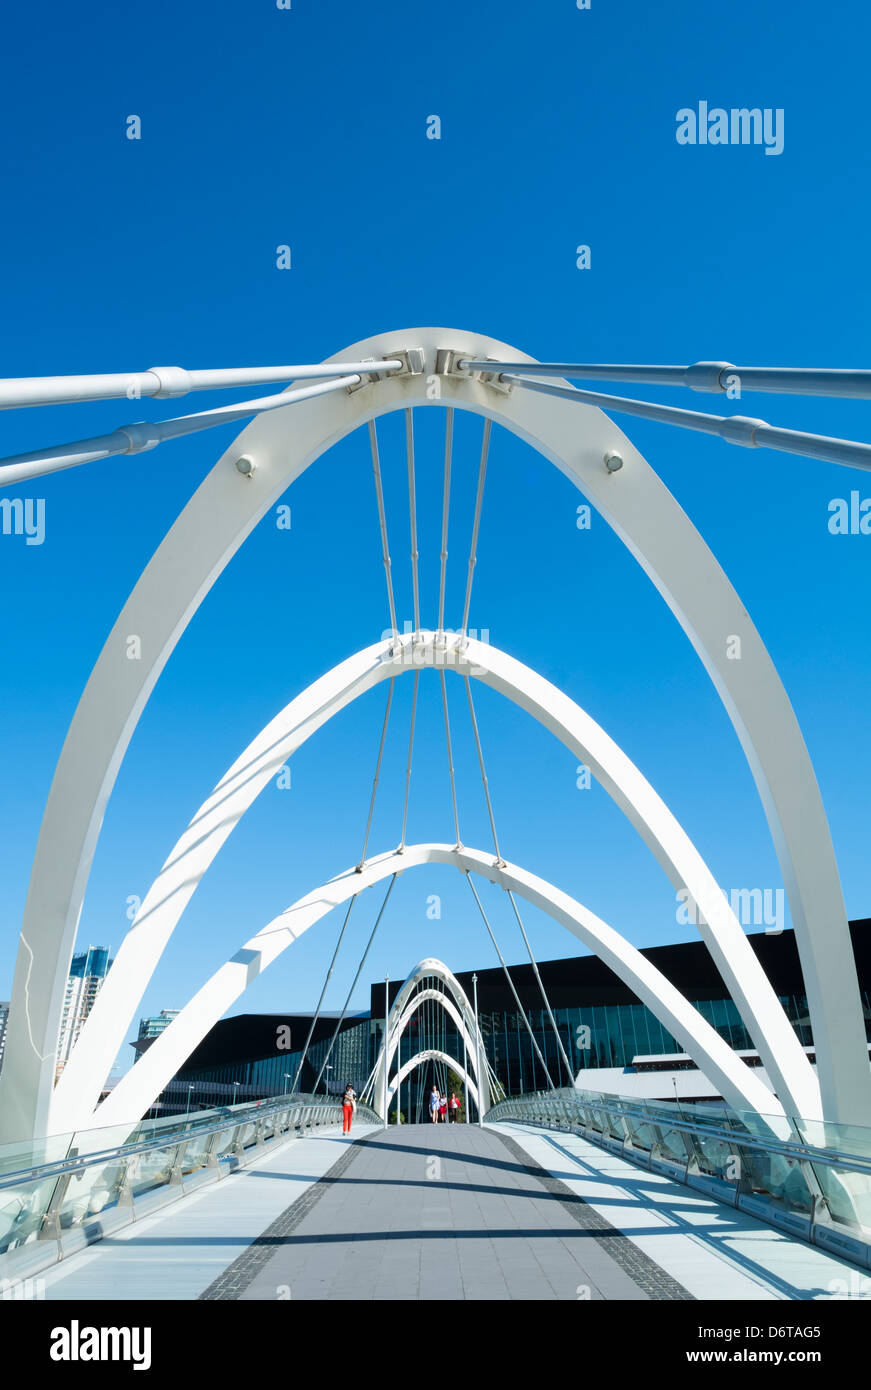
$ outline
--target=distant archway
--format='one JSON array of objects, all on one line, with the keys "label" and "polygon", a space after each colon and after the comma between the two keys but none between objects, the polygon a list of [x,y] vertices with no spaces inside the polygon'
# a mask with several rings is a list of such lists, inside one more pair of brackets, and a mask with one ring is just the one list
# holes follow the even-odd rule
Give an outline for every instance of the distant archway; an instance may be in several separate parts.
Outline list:
[{"label": "distant archway", "polygon": [[[401,987],[388,1015],[385,1039],[379,1051],[372,1077],[371,1093],[373,1106],[383,1114],[385,1065],[387,1076],[406,1028],[414,1015],[423,1003],[430,999],[438,1003],[455,1023],[466,1050],[467,1065],[474,1074],[478,1083],[485,1114],[492,1100],[486,1051],[483,1038],[476,1026],[473,1007],[455,976],[444,963],[435,958],[425,958],[411,971]],[[431,988],[417,989],[420,981],[433,978],[442,982],[446,992]],[[479,1058],[483,1075],[479,1076]]]},{"label": "distant archway", "polygon": [[460,1076],[476,1107],[479,1107],[479,1095],[476,1083],[460,1062],[438,1049],[428,1049],[420,1052],[406,1062],[399,1070],[388,1087],[388,1110],[397,1089],[411,1072],[428,1061],[439,1061]]}]

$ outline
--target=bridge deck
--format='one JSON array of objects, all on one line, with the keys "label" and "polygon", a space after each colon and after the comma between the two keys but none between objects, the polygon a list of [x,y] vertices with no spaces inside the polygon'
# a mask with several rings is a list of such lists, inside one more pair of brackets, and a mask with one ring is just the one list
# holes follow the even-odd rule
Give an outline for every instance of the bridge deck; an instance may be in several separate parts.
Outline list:
[{"label": "bridge deck", "polygon": [[543,1299],[587,1297],[597,1299],[687,1298],[686,1292],[641,1251],[559,1183],[530,1166],[530,1159],[511,1139],[494,1130],[460,1125],[419,1126],[377,1132],[346,1153],[325,1181],[286,1211],[202,1296],[209,1298],[274,1299],[282,1295],[300,1299]]},{"label": "bridge deck", "polygon": [[237,1173],[111,1236],[45,1275],[45,1296],[50,1299],[491,1299],[780,1299],[832,1297],[832,1280],[851,1288],[858,1274],[846,1264],[665,1178],[650,1174],[577,1138],[510,1126],[422,1126],[359,1131],[353,1144],[334,1132],[291,1142]]}]

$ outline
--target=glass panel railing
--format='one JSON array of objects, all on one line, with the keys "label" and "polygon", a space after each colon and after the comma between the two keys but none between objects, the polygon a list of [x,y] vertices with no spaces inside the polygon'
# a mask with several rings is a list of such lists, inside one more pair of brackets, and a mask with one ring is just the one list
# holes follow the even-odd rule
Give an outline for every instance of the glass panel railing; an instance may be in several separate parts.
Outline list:
[{"label": "glass panel railing", "polygon": [[47,1180],[24,1182],[12,1189],[0,1190],[0,1255],[36,1238],[42,1228],[43,1218],[57,1186],[57,1178]]},{"label": "glass panel railing", "polygon": [[[173,1184],[183,1191],[186,1178],[212,1164],[216,1166],[242,1151],[285,1136],[290,1138],[341,1123],[339,1100],[298,1096],[229,1107],[60,1136],[37,1143],[22,1143],[0,1147],[0,1257],[38,1239],[63,1239],[64,1233],[91,1224],[132,1219],[134,1202]],[[356,1120],[365,1124],[381,1123],[371,1106],[358,1103]]]},{"label": "glass panel railing", "polygon": [[810,1222],[849,1228],[850,1235],[871,1245],[871,1130],[734,1109],[724,1103],[652,1101],[567,1088],[544,1098],[521,1096],[496,1104],[486,1116],[491,1123],[507,1117],[520,1122],[546,1114],[559,1115],[561,1124],[584,1128],[593,1139],[628,1136],[635,1150],[668,1160],[686,1171],[733,1186],[737,1198],[759,1199],[761,1211],[766,1205],[776,1221],[778,1212]]}]

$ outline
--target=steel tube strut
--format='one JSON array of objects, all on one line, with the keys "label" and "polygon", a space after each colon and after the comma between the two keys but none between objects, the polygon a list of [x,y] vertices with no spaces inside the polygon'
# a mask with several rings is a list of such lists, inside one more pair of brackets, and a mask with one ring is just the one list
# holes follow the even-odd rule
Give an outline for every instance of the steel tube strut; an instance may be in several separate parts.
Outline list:
[{"label": "steel tube strut", "polygon": [[533,391],[596,406],[609,412],[626,414],[717,436],[731,443],[751,448],[766,447],[823,461],[871,470],[871,445],[825,436],[775,427],[762,420],[743,416],[725,417],[654,403],[567,387],[562,387],[504,373],[501,379]]},{"label": "steel tube strut", "polygon": [[326,378],[352,374],[389,372],[401,368],[403,364],[398,360],[245,368],[185,370],[179,367],[155,367],[142,372],[0,379],[0,409],[21,408],[32,406],[90,402],[112,399],[150,397],[178,397],[193,391],[273,384],[285,381]]},{"label": "steel tube strut", "polygon": [[480,371],[490,373],[531,373],[536,375],[686,387],[697,392],[726,393],[737,384],[742,392],[812,395],[871,399],[871,370],[739,367],[727,362],[699,362],[689,366],[555,363],[496,362],[461,358],[457,365],[461,371]]},{"label": "steel tube strut", "polygon": [[158,422],[138,422],[120,427],[110,434],[50,447],[46,449],[0,459],[0,487],[112,456],[148,451],[165,441],[233,422],[296,402],[342,390],[361,381],[360,375],[351,375],[258,399]]}]

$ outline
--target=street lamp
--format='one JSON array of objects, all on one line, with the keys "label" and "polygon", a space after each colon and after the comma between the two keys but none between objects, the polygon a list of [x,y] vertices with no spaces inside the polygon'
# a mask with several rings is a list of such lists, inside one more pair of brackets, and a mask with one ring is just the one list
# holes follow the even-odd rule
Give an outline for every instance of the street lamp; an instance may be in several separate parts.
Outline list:
[{"label": "street lamp", "polygon": [[233,1092],[233,1096],[231,1101],[231,1105],[235,1104],[237,1100],[237,1088],[242,1084],[238,1081],[235,1081],[232,1083],[234,1088]]},{"label": "street lamp", "polygon": [[[291,1074],[287,1073],[283,1073],[284,1077],[286,1083],[290,1079],[292,1079]],[[287,1085],[285,1083],[284,1094],[286,1095],[288,1090]]]},{"label": "street lamp", "polygon": [[[324,1081],[325,1091],[325,1095],[329,1095],[328,1082],[328,1078],[325,1074]],[[325,1073],[329,1071],[334,1069],[333,1064],[326,1064],[324,1068]]]},{"label": "street lamp", "polygon": [[484,1083],[481,1067],[480,1032],[478,1017],[477,990],[477,974],[472,975],[475,1024],[476,1070],[476,1077],[478,1089],[478,1126],[482,1128],[482,1099]]},{"label": "street lamp", "polygon": [[187,1093],[186,1118],[189,1114],[189,1110],[191,1098],[191,1093],[194,1088],[194,1084],[189,1084],[187,1088]]}]

